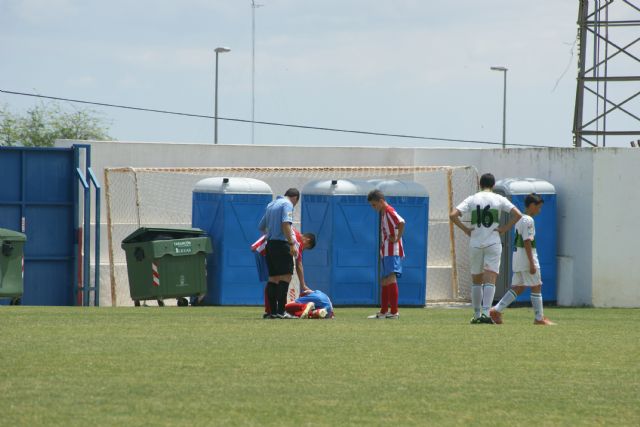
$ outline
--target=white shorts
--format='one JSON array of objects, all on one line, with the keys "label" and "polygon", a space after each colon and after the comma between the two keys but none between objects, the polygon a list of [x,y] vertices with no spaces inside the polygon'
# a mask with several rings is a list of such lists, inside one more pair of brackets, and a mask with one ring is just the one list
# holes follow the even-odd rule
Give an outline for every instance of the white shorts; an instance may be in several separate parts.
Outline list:
[{"label": "white shorts", "polygon": [[542,284],[540,271],[539,267],[536,272],[537,273],[531,274],[527,271],[515,272],[513,274],[511,283],[511,287],[518,286],[523,286],[530,287],[537,286]]},{"label": "white shorts", "polygon": [[496,244],[483,248],[478,248],[470,247],[470,264],[471,274],[475,275],[480,274],[487,270],[497,273],[499,273],[501,260],[502,246],[501,244]]}]

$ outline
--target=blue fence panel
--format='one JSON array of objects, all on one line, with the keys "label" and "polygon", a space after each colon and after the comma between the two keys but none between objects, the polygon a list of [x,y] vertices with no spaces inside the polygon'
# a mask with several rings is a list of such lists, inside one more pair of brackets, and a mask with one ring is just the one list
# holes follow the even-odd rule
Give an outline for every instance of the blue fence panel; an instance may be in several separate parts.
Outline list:
[{"label": "blue fence panel", "polygon": [[74,149],[35,148],[17,147],[1,147],[0,152],[0,194],[0,227],[23,232],[28,236],[25,246],[24,284],[23,305],[74,305],[74,268],[77,258],[74,248],[77,237],[74,225],[74,214],[77,210],[77,203],[74,199],[75,180],[74,175]]}]

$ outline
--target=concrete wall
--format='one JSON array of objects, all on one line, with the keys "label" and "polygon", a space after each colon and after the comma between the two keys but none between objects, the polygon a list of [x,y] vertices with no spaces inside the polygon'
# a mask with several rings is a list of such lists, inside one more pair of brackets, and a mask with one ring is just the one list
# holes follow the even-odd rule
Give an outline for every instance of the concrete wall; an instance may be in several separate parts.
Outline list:
[{"label": "concrete wall", "polygon": [[[102,180],[104,167],[129,166],[135,167],[262,166],[387,166],[472,165],[481,173],[491,171],[498,179],[508,177],[533,177],[550,181],[556,188],[558,195],[558,304],[563,305],[592,305],[602,307],[640,307],[640,263],[634,262],[638,255],[635,244],[636,228],[636,214],[640,208],[640,149],[576,149],[570,148],[530,149],[457,149],[271,146],[133,143],[119,142],[89,142],[92,146],[93,169]],[[58,146],[70,146],[74,141],[59,141]]]},{"label": "concrete wall", "polygon": [[558,256],[566,258],[558,264],[559,276],[558,288],[562,290],[558,303],[562,305],[592,305],[592,276],[593,242],[592,223],[593,187],[592,183],[594,150],[586,149],[535,149],[517,150],[494,150],[485,154],[483,164],[486,170],[491,170],[491,164],[499,165],[498,175],[506,177],[515,176],[528,176],[547,180],[555,186],[558,197]]},{"label": "concrete wall", "polygon": [[593,165],[593,208],[590,217],[592,223],[593,245],[592,283],[593,281],[592,304],[599,307],[632,306],[638,307],[640,303],[640,251],[637,243],[640,235],[640,226],[638,222],[640,215],[640,154],[639,149],[599,149],[594,152]]}]

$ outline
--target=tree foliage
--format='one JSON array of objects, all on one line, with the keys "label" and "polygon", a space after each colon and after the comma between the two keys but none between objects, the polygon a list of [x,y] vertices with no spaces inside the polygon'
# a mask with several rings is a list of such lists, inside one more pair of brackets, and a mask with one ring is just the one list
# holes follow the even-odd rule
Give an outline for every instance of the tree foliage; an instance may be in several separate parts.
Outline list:
[{"label": "tree foliage", "polygon": [[71,111],[65,111],[58,103],[41,103],[27,110],[22,114],[11,112],[7,106],[0,106],[0,146],[27,146],[52,147],[56,139],[97,140],[109,140],[113,139],[108,135],[108,125],[103,117],[97,111],[85,109],[75,109]]}]

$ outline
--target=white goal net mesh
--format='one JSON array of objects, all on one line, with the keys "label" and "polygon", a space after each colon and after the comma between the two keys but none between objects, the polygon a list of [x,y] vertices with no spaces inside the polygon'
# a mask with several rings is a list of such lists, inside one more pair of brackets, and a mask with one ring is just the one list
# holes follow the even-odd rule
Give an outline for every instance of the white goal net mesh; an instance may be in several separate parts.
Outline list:
[{"label": "white goal net mesh", "polygon": [[[429,222],[427,268],[427,302],[454,301],[468,301],[470,297],[470,279],[467,237],[451,224],[448,215],[453,207],[478,188],[478,173],[474,167],[451,167],[447,166],[427,167],[414,166],[410,167],[223,167],[201,168],[106,168],[104,182],[107,222],[108,283],[103,283],[101,301],[116,306],[131,305],[126,268],[125,254],[120,245],[124,238],[141,226],[177,228],[191,227],[192,190],[197,182],[207,177],[245,177],[258,179],[267,183],[276,195],[281,195],[290,187],[303,188],[309,181],[323,179],[394,179],[417,182],[425,187],[429,194]],[[299,225],[302,200],[296,207],[294,221]]]}]

